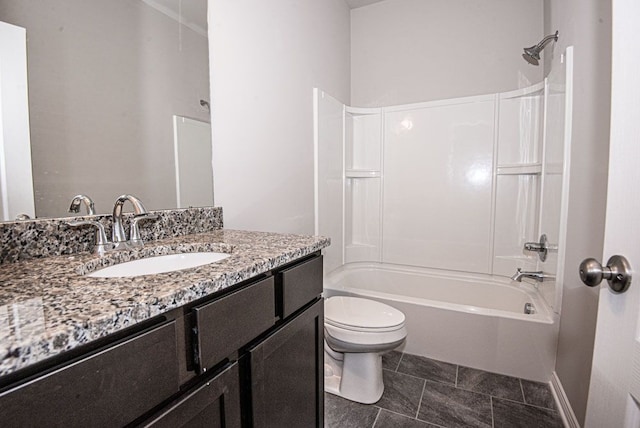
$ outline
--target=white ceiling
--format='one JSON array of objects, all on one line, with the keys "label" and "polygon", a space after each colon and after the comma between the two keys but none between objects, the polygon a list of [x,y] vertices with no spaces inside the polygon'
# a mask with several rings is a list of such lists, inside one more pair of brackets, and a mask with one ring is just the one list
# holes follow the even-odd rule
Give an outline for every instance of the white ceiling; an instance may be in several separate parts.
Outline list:
[{"label": "white ceiling", "polygon": [[385,1],[383,0],[345,0],[348,5],[351,9],[353,9],[365,6],[382,1]]},{"label": "white ceiling", "polygon": [[202,35],[207,36],[207,0],[142,0],[144,3],[175,20],[180,22]]}]

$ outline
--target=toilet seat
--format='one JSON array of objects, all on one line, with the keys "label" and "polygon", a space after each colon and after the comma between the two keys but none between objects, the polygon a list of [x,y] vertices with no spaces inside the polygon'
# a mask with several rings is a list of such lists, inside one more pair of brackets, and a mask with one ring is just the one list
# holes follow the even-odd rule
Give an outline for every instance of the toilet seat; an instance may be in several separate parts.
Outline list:
[{"label": "toilet seat", "polygon": [[367,333],[377,333],[397,331],[404,327],[405,317],[402,312],[388,305],[372,300],[354,297],[340,296],[335,296],[325,300],[325,323],[337,328],[352,331]]},{"label": "toilet seat", "polygon": [[325,391],[359,403],[370,404],[377,402],[383,394],[384,388],[382,369],[382,354],[396,348],[404,343],[407,335],[404,313],[388,305],[367,299],[343,296],[333,296],[324,301],[325,317],[324,321],[325,359]]}]

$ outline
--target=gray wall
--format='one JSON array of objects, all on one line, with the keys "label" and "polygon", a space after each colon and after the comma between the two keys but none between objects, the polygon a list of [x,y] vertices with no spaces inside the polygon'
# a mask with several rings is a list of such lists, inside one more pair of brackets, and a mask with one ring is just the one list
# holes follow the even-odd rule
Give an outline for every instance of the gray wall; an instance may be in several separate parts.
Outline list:
[{"label": "gray wall", "polygon": [[387,0],[382,2],[351,10],[352,76],[351,102],[353,106],[374,107],[509,91],[542,81],[542,68],[529,65],[521,57],[523,47],[533,45],[541,39],[543,30],[543,0]]},{"label": "gray wall", "polygon": [[96,202],[98,212],[109,212],[118,194],[131,193],[141,198],[150,209],[176,207],[175,193],[172,114],[178,114],[209,122],[209,113],[199,105],[199,99],[209,99],[208,39],[138,1],[36,0],[0,0],[0,19],[27,28],[32,152],[37,216],[65,216],[71,196],[87,192]]},{"label": "gray wall", "polygon": [[214,166],[215,204],[224,207],[225,227],[279,232],[314,233],[314,200],[313,87],[319,87],[344,102],[349,102],[349,10],[344,0],[209,0],[209,9]]},{"label": "gray wall", "polygon": [[610,110],[611,4],[610,0],[545,0],[545,33],[549,34],[559,29],[560,39],[555,48],[545,50],[545,54],[559,54],[568,46],[574,45],[573,139],[572,143],[569,210],[566,263],[556,364],[556,371],[579,422],[583,424],[586,410],[598,304],[598,288],[590,289],[582,284],[577,273],[579,263],[586,257],[602,258],[606,198]]},{"label": "gray wall", "polygon": [[313,232],[313,132],[311,88],[316,86],[344,102],[353,105],[381,105],[511,90],[542,80],[542,70],[528,65],[520,56],[523,45],[536,43],[542,36],[542,0],[511,0],[452,2],[440,0],[389,0],[350,11],[343,0],[210,1],[209,7],[212,96],[215,202],[225,208],[225,223],[228,227],[289,232]]}]

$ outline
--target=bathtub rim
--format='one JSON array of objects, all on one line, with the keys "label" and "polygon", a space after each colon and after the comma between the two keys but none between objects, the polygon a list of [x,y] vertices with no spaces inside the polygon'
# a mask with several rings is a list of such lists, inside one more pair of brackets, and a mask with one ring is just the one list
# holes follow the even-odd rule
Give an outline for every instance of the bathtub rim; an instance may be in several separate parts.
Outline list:
[{"label": "bathtub rim", "polygon": [[[555,321],[554,313],[539,293],[534,284],[526,282],[518,283],[502,276],[435,269],[385,263],[371,262],[351,262],[343,265],[329,272],[324,274],[323,287],[329,293],[323,293],[325,297],[329,294],[353,293],[357,295],[407,303],[485,316],[491,316],[552,325]],[[365,288],[337,286],[336,282],[347,274],[365,270],[386,271],[396,273],[406,273],[421,276],[467,282],[481,282],[493,286],[504,287],[517,290],[527,295],[536,308],[536,314],[529,314],[442,301],[369,290]]]}]

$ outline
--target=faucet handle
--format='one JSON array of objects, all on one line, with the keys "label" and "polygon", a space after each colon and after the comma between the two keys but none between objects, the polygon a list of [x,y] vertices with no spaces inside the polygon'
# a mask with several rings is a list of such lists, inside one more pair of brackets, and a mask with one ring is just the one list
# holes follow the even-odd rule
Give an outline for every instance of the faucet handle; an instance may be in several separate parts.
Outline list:
[{"label": "faucet handle", "polygon": [[526,242],[524,245],[524,249],[527,251],[538,252],[539,259],[543,262],[546,261],[547,255],[549,251],[549,247],[548,240],[546,234],[542,234],[539,239],[539,242]]},{"label": "faucet handle", "polygon": [[77,221],[69,221],[64,223],[71,227],[91,226],[96,228],[95,235],[95,242],[94,246],[93,253],[102,256],[106,252],[113,249],[114,247],[113,243],[109,242],[106,236],[105,230],[104,226],[100,223],[96,221],[90,220],[81,220]]},{"label": "faucet handle", "polygon": [[129,244],[133,247],[143,247],[144,243],[142,238],[140,234],[139,226],[138,224],[143,221],[150,220],[157,220],[159,217],[155,214],[144,213],[142,214],[137,214],[131,219],[130,236]]}]

